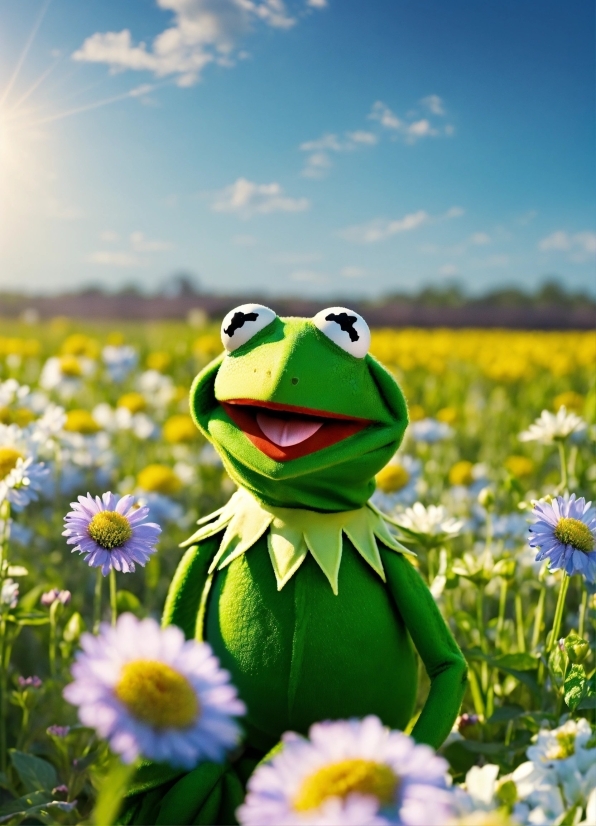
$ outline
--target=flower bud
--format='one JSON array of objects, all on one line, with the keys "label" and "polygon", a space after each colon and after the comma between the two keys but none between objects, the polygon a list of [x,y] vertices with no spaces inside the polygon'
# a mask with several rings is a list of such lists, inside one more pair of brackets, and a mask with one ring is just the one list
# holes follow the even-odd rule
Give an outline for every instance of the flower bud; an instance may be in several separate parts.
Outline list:
[{"label": "flower bud", "polygon": [[590,650],[590,646],[588,641],[581,638],[577,635],[572,633],[568,635],[564,642],[566,652],[569,659],[572,664],[580,664],[584,662],[588,655]]},{"label": "flower bud", "polygon": [[493,508],[495,501],[495,497],[494,492],[491,487],[487,486],[480,491],[478,495],[478,503],[487,510],[491,510]]}]

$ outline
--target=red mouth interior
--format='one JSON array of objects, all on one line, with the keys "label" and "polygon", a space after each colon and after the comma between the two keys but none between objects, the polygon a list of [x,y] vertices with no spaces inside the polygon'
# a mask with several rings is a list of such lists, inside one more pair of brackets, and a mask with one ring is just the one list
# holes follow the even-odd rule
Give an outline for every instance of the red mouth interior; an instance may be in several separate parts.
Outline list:
[{"label": "red mouth interior", "polygon": [[246,399],[237,399],[220,402],[226,413],[260,451],[276,461],[286,461],[299,458],[332,445],[358,432],[370,424],[369,420],[350,417],[339,414],[300,407]]}]

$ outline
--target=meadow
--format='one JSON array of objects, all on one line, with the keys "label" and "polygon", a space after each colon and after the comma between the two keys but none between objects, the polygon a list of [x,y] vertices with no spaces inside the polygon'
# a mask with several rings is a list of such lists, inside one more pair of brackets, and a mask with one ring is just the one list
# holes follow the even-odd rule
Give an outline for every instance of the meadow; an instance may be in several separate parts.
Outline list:
[{"label": "meadow", "polygon": [[[596,700],[595,675],[596,586],[589,575],[552,570],[527,543],[538,499],[546,506],[557,496],[591,497],[595,485],[596,337],[592,332],[421,329],[373,330],[371,352],[395,374],[408,400],[411,422],[399,452],[378,475],[374,503],[394,520],[398,538],[417,553],[417,564],[470,665],[469,685],[457,724],[440,753],[448,760],[455,823],[472,825],[596,823]],[[79,722],[76,709],[61,696],[82,634],[122,613],[159,619],[169,584],[182,553],[179,544],[193,532],[196,521],[225,503],[235,489],[213,448],[200,436],[188,413],[188,391],[193,378],[222,348],[217,326],[194,327],[181,323],[129,324],[79,323],[61,318],[35,325],[0,321],[0,824],[103,822],[92,811],[111,759],[107,742]],[[79,495],[105,493],[132,494],[162,529],[157,550],[145,567],[104,578],[65,543],[63,518]],[[596,555],[592,534],[583,532],[584,556]],[[422,672],[418,699],[420,708],[429,686]]]}]

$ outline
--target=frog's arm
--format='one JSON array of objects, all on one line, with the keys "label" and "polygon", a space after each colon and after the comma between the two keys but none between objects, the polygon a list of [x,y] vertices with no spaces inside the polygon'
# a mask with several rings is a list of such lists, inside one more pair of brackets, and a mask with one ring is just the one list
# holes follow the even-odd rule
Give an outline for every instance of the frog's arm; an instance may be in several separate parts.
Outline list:
[{"label": "frog's arm", "polygon": [[220,533],[192,546],[187,550],[179,564],[169,589],[162,618],[162,627],[174,624],[182,629],[187,639],[194,639],[197,628],[199,614],[201,609],[203,596],[209,577],[208,569],[220,545],[221,539]]},{"label": "frog's arm", "polygon": [[411,563],[401,554],[382,548],[381,552],[389,589],[431,680],[430,693],[412,732],[415,741],[438,748],[448,735],[458,714],[466,687],[467,675],[467,665],[428,588]]}]

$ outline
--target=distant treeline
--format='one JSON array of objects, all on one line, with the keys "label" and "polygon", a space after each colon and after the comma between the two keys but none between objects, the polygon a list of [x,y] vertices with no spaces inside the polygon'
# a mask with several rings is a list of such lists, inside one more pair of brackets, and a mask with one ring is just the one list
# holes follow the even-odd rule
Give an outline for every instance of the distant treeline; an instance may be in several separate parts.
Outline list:
[{"label": "distant treeline", "polygon": [[148,294],[135,286],[128,286],[116,292],[108,292],[96,287],[50,296],[34,296],[0,291],[0,318],[11,318],[44,319],[59,316],[86,319],[172,320],[189,318],[199,324],[201,319],[218,319],[234,306],[249,302],[269,304],[282,316],[311,316],[331,303],[350,307],[362,314],[372,326],[475,327],[503,327],[525,329],[588,329],[596,327],[596,299],[584,292],[568,292],[557,280],[548,280],[533,293],[507,286],[479,296],[471,296],[458,286],[426,287],[416,293],[393,293],[375,300],[337,298],[321,300],[255,294],[215,295],[200,291],[195,280],[185,274],[171,278],[160,292]]}]

